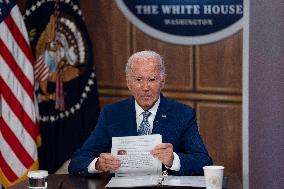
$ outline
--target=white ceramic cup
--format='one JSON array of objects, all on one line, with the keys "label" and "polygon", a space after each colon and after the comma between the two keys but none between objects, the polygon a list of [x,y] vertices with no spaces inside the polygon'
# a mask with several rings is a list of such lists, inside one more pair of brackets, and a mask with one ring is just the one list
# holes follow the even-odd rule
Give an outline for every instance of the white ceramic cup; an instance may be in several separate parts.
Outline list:
[{"label": "white ceramic cup", "polygon": [[205,166],[203,167],[205,179],[206,185],[206,189],[222,189],[223,180],[223,176],[224,168],[223,166]]}]

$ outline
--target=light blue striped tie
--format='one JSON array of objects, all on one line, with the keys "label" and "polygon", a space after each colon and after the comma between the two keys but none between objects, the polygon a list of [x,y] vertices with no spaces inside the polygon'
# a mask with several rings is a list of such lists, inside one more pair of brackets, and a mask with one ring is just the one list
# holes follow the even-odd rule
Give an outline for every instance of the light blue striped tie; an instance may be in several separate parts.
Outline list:
[{"label": "light blue striped tie", "polygon": [[143,119],[140,125],[139,126],[137,133],[138,131],[138,135],[150,135],[151,133],[150,124],[148,120],[148,116],[149,117],[151,113],[147,111],[146,111],[142,113],[143,115]]}]

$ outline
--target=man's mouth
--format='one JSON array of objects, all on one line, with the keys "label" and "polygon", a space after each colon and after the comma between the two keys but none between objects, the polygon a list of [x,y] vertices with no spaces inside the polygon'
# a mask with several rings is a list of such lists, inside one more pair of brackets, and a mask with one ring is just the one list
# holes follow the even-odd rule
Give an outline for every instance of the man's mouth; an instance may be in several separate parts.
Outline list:
[{"label": "man's mouth", "polygon": [[152,97],[149,95],[145,96],[142,96],[143,99],[148,99]]}]

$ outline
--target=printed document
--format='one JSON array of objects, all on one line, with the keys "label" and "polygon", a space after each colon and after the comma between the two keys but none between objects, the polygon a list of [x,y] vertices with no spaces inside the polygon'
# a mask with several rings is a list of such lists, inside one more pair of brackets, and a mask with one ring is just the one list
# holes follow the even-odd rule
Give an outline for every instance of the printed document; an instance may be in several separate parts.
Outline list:
[{"label": "printed document", "polygon": [[113,173],[117,176],[127,176],[150,175],[160,175],[162,171],[162,164],[159,160],[154,158],[149,152],[158,144],[162,144],[162,136],[158,134],[151,135],[136,136],[122,137],[112,137],[112,147],[111,151],[112,155],[116,156],[121,162],[121,167]]},{"label": "printed document", "polygon": [[112,137],[112,146],[111,153],[118,158],[121,162],[121,167],[115,171],[115,177],[112,177],[108,184],[105,186],[108,188],[115,188],[120,187],[124,188],[139,187],[151,187],[159,185],[168,186],[182,186],[201,187],[205,187],[205,180],[203,176],[165,176],[162,174],[162,163],[151,155],[150,152],[156,145],[162,143],[162,136],[158,134],[152,135],[135,136],[123,137]]}]

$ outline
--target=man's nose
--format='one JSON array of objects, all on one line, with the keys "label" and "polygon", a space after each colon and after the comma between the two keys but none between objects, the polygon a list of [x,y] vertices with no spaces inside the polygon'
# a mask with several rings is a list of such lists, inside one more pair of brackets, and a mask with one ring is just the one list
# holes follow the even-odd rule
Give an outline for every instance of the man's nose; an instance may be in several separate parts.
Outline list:
[{"label": "man's nose", "polygon": [[144,90],[148,90],[150,87],[150,82],[148,80],[144,80],[146,81],[143,81],[142,87]]}]

